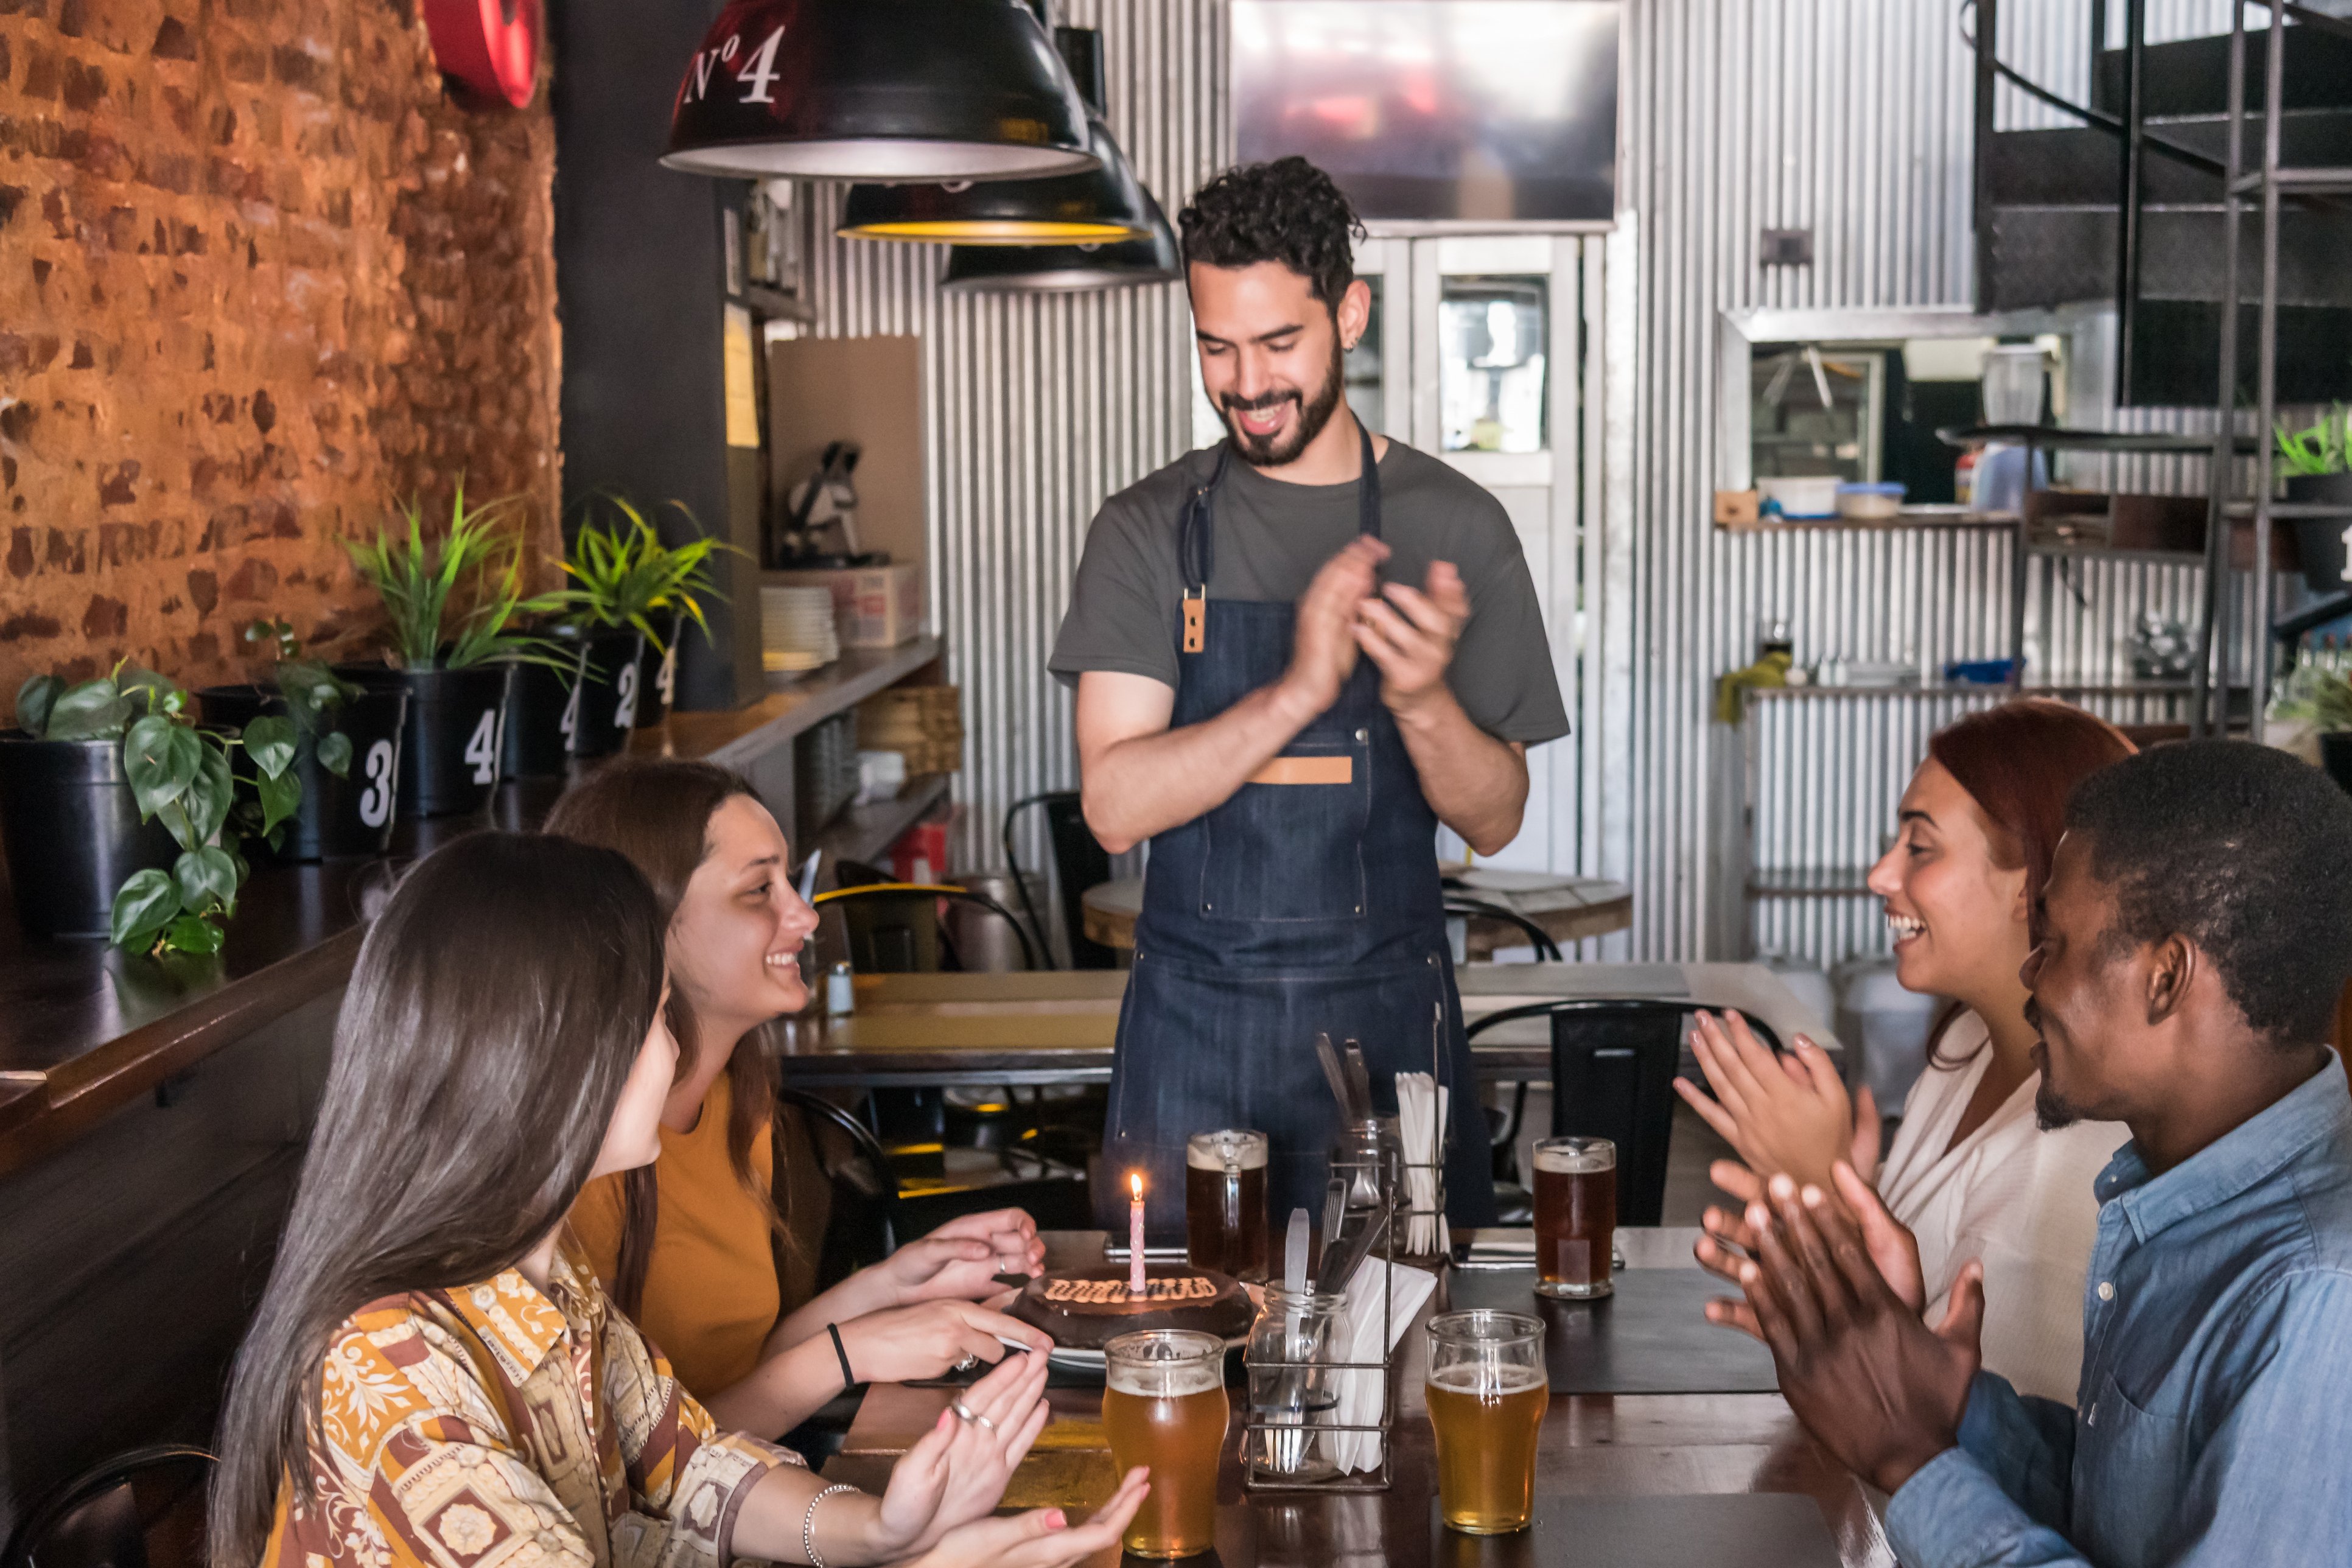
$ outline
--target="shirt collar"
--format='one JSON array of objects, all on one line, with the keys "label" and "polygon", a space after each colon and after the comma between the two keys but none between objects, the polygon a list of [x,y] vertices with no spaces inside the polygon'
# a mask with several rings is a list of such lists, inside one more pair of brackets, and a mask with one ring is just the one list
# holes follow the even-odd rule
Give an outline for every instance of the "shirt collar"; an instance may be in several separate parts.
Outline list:
[{"label": "shirt collar", "polygon": [[567,1229],[551,1264],[549,1290],[543,1293],[517,1269],[509,1268],[483,1281],[443,1292],[452,1310],[495,1353],[509,1363],[518,1382],[539,1366],[569,1334],[592,1338],[602,1310],[585,1261]]},{"label": "shirt collar", "polygon": [[2227,1203],[2299,1160],[2316,1145],[2341,1136],[2352,1121],[2352,1095],[2342,1062],[2332,1051],[2325,1067],[2313,1077],[2174,1169],[2151,1179],[2135,1144],[2126,1144],[2098,1178],[2095,1190],[2102,1202],[2115,1198],[2141,1243],[2180,1220]]}]

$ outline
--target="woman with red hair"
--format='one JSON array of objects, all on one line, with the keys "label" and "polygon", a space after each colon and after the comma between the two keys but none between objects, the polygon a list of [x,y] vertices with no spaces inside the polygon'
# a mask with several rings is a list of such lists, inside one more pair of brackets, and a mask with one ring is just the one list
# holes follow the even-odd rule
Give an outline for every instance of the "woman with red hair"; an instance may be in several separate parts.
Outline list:
[{"label": "woman with red hair", "polygon": [[[2087,1122],[2044,1133],[2035,1115],[2037,1031],[2025,1012],[2029,993],[2019,973],[2031,949],[2032,913],[2062,832],[2065,802],[2081,780],[2135,750],[2114,726],[2062,702],[2024,699],[1967,716],[1937,733],[1898,805],[1898,838],[1869,872],[1868,887],[1885,900],[1900,984],[1952,1000],[1929,1038],[1927,1068],[1908,1095],[1895,1138],[1881,1164],[1881,1121],[1867,1087],[1850,1103],[1834,1065],[1808,1039],[1778,1064],[1738,1019],[1702,1018],[1693,1046],[1715,1098],[1685,1081],[1676,1088],[1747,1163],[1717,1164],[1715,1180],[1744,1203],[1777,1173],[1832,1192],[1831,1165],[1847,1158],[1917,1240],[1927,1302],[1938,1312],[1963,1263],[1981,1260],[1987,1276],[1984,1364],[2028,1393],[2071,1403],[2080,1374],[2083,1289],[2097,1219],[2093,1181],[2129,1133],[2117,1124]],[[1701,1258],[1720,1272],[1738,1265],[1718,1242],[1742,1240],[1737,1219],[1710,1209]]]}]

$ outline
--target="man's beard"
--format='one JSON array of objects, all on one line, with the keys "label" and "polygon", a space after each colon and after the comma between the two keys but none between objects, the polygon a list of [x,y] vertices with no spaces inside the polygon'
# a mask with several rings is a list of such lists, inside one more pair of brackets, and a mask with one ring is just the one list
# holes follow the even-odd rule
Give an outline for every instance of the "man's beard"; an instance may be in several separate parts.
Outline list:
[{"label": "man's beard", "polygon": [[2039,1129],[2045,1132],[2056,1131],[2074,1125],[2085,1119],[2086,1112],[2055,1092],[2046,1073],[2037,1087],[2034,1104]]},{"label": "man's beard", "polygon": [[[1331,358],[1324,383],[1311,400],[1301,400],[1296,391],[1272,392],[1244,402],[1228,395],[1223,399],[1220,413],[1236,451],[1245,462],[1261,468],[1282,467],[1297,459],[1307,445],[1319,435],[1339,405],[1344,388],[1343,354],[1335,333]],[[1238,425],[1235,410],[1262,411],[1286,400],[1301,401],[1300,412],[1287,432],[1270,438],[1250,436]]]}]

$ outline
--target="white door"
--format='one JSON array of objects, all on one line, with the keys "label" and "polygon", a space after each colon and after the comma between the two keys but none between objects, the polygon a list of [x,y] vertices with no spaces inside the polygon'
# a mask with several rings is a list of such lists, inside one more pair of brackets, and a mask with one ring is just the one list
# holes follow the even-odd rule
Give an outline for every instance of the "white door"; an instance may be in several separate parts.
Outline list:
[{"label": "white door", "polygon": [[[1543,606],[1555,669],[1576,732],[1529,753],[1530,797],[1521,833],[1491,864],[1509,868],[1590,873],[1597,852],[1598,824],[1586,819],[1582,700],[1585,584],[1598,580],[1598,530],[1584,526],[1600,510],[1601,237],[1566,234],[1369,239],[1360,252],[1359,269],[1376,292],[1376,326],[1350,360],[1349,394],[1359,415],[1384,433],[1439,457],[1495,494],[1513,521]],[[1459,861],[1465,848],[1453,834],[1440,830],[1440,857]]]}]

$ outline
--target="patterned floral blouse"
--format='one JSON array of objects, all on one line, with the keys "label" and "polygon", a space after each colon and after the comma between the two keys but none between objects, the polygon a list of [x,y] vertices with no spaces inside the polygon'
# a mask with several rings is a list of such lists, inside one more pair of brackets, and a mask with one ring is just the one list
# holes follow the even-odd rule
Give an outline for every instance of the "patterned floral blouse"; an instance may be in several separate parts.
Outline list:
[{"label": "patterned floral blouse", "polygon": [[471,1287],[415,1292],[373,1301],[348,1318],[327,1352],[316,1510],[299,1504],[290,1485],[282,1489],[263,1568],[713,1568],[732,1562],[731,1531],[745,1495],[774,1467],[801,1462],[787,1451],[740,1435],[719,1435],[660,1354],[609,1301],[567,1232],[544,1295],[513,1269]]}]

